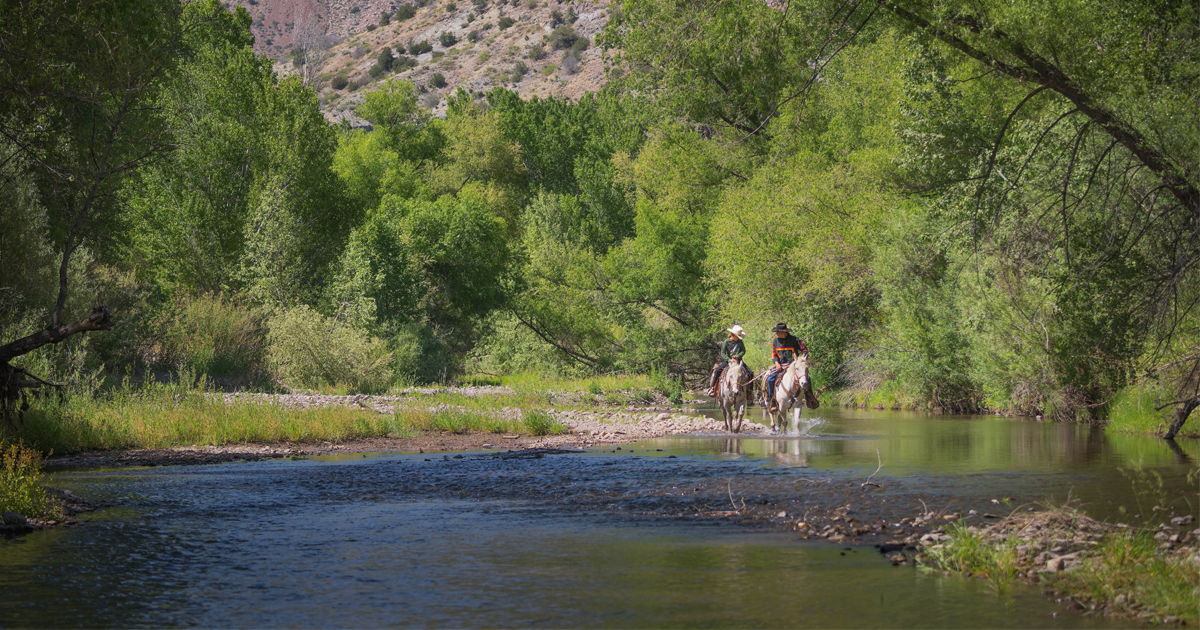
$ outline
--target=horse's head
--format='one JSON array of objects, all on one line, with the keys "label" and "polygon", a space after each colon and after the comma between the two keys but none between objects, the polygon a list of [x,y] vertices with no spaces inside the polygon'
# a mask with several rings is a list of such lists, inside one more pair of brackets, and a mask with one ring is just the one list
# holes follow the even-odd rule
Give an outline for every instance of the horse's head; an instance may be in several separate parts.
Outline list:
[{"label": "horse's head", "polygon": [[740,389],[743,367],[740,357],[732,357],[729,362],[724,374],[725,386],[726,389],[736,395]]}]

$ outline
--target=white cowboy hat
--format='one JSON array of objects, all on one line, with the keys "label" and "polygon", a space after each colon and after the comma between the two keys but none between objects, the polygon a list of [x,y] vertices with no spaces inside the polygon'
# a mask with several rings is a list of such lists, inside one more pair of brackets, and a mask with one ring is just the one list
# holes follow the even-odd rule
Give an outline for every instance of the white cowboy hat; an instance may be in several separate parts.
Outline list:
[{"label": "white cowboy hat", "polygon": [[727,330],[727,331],[735,335],[740,339],[744,339],[746,333],[743,328],[739,325],[735,325]]}]

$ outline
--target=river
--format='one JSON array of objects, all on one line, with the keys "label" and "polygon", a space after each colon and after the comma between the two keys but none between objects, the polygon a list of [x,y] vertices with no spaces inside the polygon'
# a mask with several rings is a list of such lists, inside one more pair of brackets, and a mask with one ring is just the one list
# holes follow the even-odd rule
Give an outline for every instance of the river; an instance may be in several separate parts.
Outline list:
[{"label": "river", "polygon": [[[1174,449],[1159,439],[1109,435],[1087,426],[985,417],[960,417],[822,409],[810,435],[790,438],[671,437],[577,453],[524,457],[492,455],[362,454],[189,467],[67,471],[54,474],[52,484],[110,503],[83,526],[0,540],[0,627],[156,626],[357,627],[1120,627],[1123,622],[1073,612],[1032,586],[1019,583],[1000,595],[986,583],[890,564],[870,547],[799,540],[785,526],[809,508],[871,493],[875,511],[897,519],[918,499],[938,508],[1019,509],[1042,498],[1073,499],[1099,517],[1138,523],[1155,503],[1194,515],[1197,505],[1195,471],[1200,444],[1187,440]],[[788,518],[751,524],[694,516],[708,509],[730,509],[725,496],[788,511]],[[858,487],[875,470],[880,489]]]}]

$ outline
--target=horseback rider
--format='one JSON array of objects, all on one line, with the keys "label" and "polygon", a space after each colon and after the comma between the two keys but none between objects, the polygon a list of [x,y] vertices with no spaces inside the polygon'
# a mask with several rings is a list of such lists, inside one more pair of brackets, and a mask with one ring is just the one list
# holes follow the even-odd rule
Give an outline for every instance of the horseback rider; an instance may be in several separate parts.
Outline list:
[{"label": "horseback rider", "polygon": [[[729,334],[722,344],[719,354],[720,360],[714,366],[710,382],[710,389],[708,393],[710,397],[716,397],[717,384],[730,360],[736,358],[742,362],[746,353],[746,349],[743,340],[746,334],[743,328],[738,324],[726,330]],[[743,363],[743,369],[746,373],[745,380],[749,382],[748,387],[752,387],[754,377],[753,372]],[[752,400],[752,396],[747,397]]]},{"label": "horseback rider", "polygon": [[776,336],[773,346],[772,357],[774,364],[768,373],[766,395],[769,409],[772,413],[777,410],[777,405],[774,395],[774,389],[778,378],[789,365],[798,358],[802,356],[806,358],[808,354],[808,350],[804,342],[795,337],[785,323],[780,323],[771,330]]}]

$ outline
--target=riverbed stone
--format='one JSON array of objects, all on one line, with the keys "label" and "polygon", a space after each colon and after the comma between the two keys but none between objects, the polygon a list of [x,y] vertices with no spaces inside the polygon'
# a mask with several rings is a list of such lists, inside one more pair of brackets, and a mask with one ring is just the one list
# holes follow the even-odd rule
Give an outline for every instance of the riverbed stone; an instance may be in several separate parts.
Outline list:
[{"label": "riverbed stone", "polygon": [[3,523],[7,525],[14,525],[22,527],[28,526],[28,520],[22,515],[15,512],[4,512],[2,516]]}]

